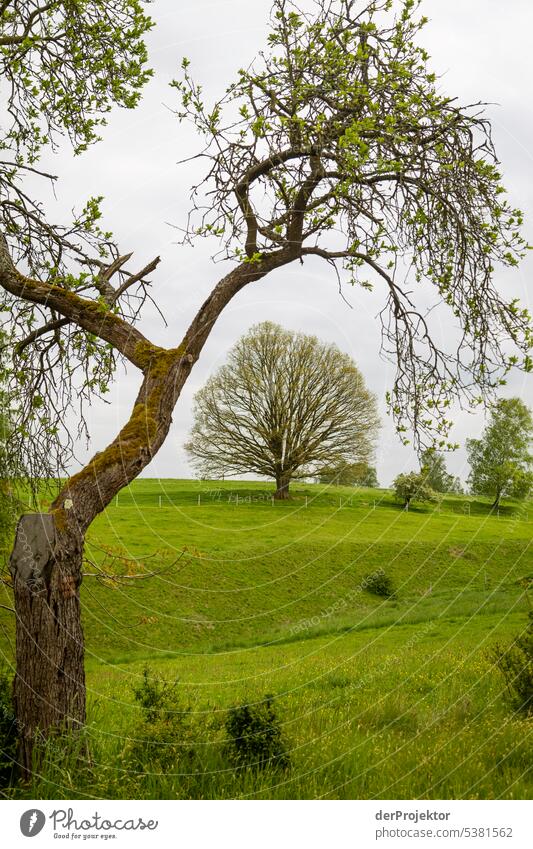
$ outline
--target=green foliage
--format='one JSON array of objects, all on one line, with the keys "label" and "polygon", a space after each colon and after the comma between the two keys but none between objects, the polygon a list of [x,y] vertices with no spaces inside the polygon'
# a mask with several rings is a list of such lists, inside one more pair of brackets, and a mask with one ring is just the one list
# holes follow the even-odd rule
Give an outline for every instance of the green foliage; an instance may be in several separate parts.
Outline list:
[{"label": "green foliage", "polygon": [[141,683],[132,688],[133,697],[142,710],[146,722],[153,722],[157,719],[166,716],[172,712],[177,699],[177,682],[169,682],[154,675],[151,669],[147,666],[143,670]]},{"label": "green foliage", "polygon": [[268,695],[262,702],[255,704],[246,704],[234,707],[229,710],[225,726],[228,738],[227,751],[230,758],[235,765],[240,768],[245,767],[259,769],[267,767],[284,769],[288,767],[290,762],[283,739],[282,728],[274,707],[272,697]]},{"label": "green foliage", "polygon": [[119,305],[109,303],[100,276],[104,266],[120,256],[110,233],[101,226],[101,195],[87,199],[67,222],[56,223],[48,217],[39,199],[37,176],[50,183],[57,178],[40,170],[39,160],[46,149],[54,151],[67,136],[77,155],[99,139],[99,132],[113,106],[132,108],[139,102],[141,90],[150,77],[144,38],[153,24],[145,12],[148,0],[52,0],[38,4],[16,0],[0,4],[0,74],[5,86],[5,107],[0,127],[0,224],[3,273],[0,306],[12,360],[10,384],[21,389],[14,417],[13,441],[31,479],[50,478],[64,473],[72,457],[73,441],[71,430],[65,426],[66,409],[74,407],[81,427],[87,433],[83,411],[86,401],[107,391],[117,362],[113,347],[72,322],[61,322],[62,315],[34,303],[31,298],[14,296],[4,275],[12,263],[24,273],[70,292],[79,289],[87,300],[92,286],[94,299],[85,305],[109,316],[120,310],[131,318],[127,293]]},{"label": "green foliage", "polygon": [[437,496],[433,489],[428,485],[425,473],[418,473],[413,471],[409,473],[402,473],[395,478],[394,482],[395,496],[402,502],[404,506],[409,506],[411,501],[422,502],[431,502],[436,500]]},{"label": "green foliage", "polygon": [[174,771],[186,760],[190,761],[195,756],[194,737],[190,722],[190,708],[184,708],[180,700],[177,682],[169,682],[159,677],[151,671],[149,667],[145,667],[142,676],[142,682],[132,690],[135,701],[141,708],[143,717],[123,754],[124,759],[130,768],[139,771]]},{"label": "green foliage", "polygon": [[[319,0],[304,12],[291,0],[274,0],[266,48],[237,77],[216,104],[207,104],[201,87],[192,76],[189,60],[183,61],[181,77],[173,83],[179,98],[179,118],[189,121],[203,138],[202,155],[210,159],[205,182],[193,189],[194,208],[184,240],[215,235],[227,256],[240,262],[245,254],[259,276],[284,263],[315,255],[338,267],[339,276],[355,286],[371,289],[378,279],[388,298],[381,314],[384,349],[398,360],[396,378],[387,400],[403,439],[410,426],[419,446],[428,435],[438,448],[450,447],[451,402],[465,399],[474,408],[494,393],[511,367],[531,370],[531,314],[515,300],[508,302],[494,285],[497,267],[516,267],[527,252],[522,213],[508,201],[487,118],[476,105],[463,106],[441,88],[422,43],[424,24],[419,2]],[[458,350],[440,348],[435,319],[414,300],[418,282],[428,280],[463,332]],[[398,256],[408,253],[412,270],[409,280],[400,279]],[[330,233],[335,232],[335,250],[331,245]]]},{"label": "green foliage", "polygon": [[523,634],[518,637],[505,649],[497,647],[493,654],[499,669],[504,678],[511,701],[515,708],[528,716],[533,715],[533,611],[530,611],[528,627]]},{"label": "green foliage", "polygon": [[390,576],[382,570],[379,570],[368,575],[363,579],[362,586],[369,592],[377,596],[385,598],[392,598],[395,596],[395,592],[393,582]]},{"label": "green foliage", "polygon": [[491,408],[490,419],[480,439],[472,439],[467,441],[468,456],[471,469],[468,481],[473,493],[494,498],[493,506],[498,506],[502,497],[522,499],[527,497],[533,485],[533,459],[530,453],[530,448],[533,437],[533,419],[530,409],[518,398],[498,400]]},{"label": "green foliage", "polygon": [[334,467],[325,467],[321,469],[318,477],[319,483],[347,486],[373,488],[378,488],[379,486],[375,467],[363,462],[358,463],[344,463]]},{"label": "green foliage", "polygon": [[19,3],[4,4],[0,15],[0,68],[4,79],[10,84],[9,105],[10,126],[5,126],[0,141],[1,148],[14,148],[20,165],[25,160],[35,162],[43,145],[53,143],[56,134],[68,133],[77,153],[97,139],[97,128],[106,123],[104,116],[114,103],[131,109],[138,102],[141,89],[152,73],[146,69],[147,53],[143,38],[153,24],[144,12],[145,0],[86,0],[68,3],[53,0],[35,9],[30,5],[25,11]]},{"label": "green foliage", "polygon": [[460,480],[447,472],[445,457],[434,450],[428,449],[422,453],[420,459],[421,473],[425,476],[428,486],[436,492],[443,493],[452,493],[461,494],[462,490]]},{"label": "green foliage", "polygon": [[11,784],[15,775],[15,769],[18,734],[12,695],[12,674],[5,665],[0,665],[0,791]]}]

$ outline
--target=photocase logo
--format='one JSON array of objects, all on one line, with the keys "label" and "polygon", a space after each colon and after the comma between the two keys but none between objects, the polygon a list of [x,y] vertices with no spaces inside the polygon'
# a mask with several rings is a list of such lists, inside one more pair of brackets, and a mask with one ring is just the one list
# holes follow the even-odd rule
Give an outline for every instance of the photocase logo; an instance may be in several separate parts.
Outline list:
[{"label": "photocase logo", "polygon": [[31,809],[23,813],[20,820],[20,829],[23,835],[27,837],[33,837],[40,833],[44,826],[46,821],[45,815],[41,810],[35,809]]}]

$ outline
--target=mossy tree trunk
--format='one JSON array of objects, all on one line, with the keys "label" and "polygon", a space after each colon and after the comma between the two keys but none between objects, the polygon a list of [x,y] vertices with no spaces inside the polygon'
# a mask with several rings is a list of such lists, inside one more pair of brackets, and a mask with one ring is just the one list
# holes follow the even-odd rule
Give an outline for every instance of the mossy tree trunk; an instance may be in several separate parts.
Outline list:
[{"label": "mossy tree trunk", "polygon": [[31,514],[21,519],[11,560],[16,618],[16,659],[15,699],[22,768],[30,771],[36,735],[48,736],[54,729],[81,727],[85,720],[84,648],[79,591],[82,579],[83,548],[86,531],[95,518],[150,462],[166,439],[172,420],[172,412],[183,387],[219,315],[230,300],[246,285],[292,259],[294,252],[286,250],[253,267],[248,264],[240,265],[218,283],[197,314],[180,345],[174,349],[163,349],[151,343],[134,328],[115,315],[95,316],[94,304],[59,288],[26,278],[6,262],[0,268],[4,287],[37,303],[45,303],[52,297],[57,311],[114,346],[125,358],[142,371],[143,379],[130,419],[107,448],[94,456],[85,468],[67,481],[47,514]]},{"label": "mossy tree trunk", "polygon": [[14,685],[14,697],[19,739],[19,764],[24,773],[31,771],[34,743],[37,735],[46,736],[52,728],[80,728],[85,722],[84,642],[81,624],[79,586],[81,581],[82,541],[77,531],[66,526],[58,528],[54,516],[35,514],[23,517],[19,523],[16,541],[11,560],[16,615],[16,656],[17,672]]}]

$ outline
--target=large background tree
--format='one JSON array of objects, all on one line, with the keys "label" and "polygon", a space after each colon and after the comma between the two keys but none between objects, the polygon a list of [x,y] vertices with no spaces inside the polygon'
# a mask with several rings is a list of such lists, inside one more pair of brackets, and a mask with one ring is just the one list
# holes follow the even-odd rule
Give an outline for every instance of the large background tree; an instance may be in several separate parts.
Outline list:
[{"label": "large background tree", "polygon": [[533,435],[533,418],[530,410],[519,398],[499,399],[492,407],[489,421],[480,439],[472,439],[467,442],[468,457],[471,469],[468,480],[472,493],[493,498],[493,507],[497,508],[504,496],[526,498],[533,486],[533,458],[530,452]]},{"label": "large background tree", "polygon": [[268,321],[254,327],[237,342],[228,355],[227,361],[195,396],[195,421],[190,440],[185,448],[203,475],[254,473],[276,480],[275,498],[287,499],[291,480],[314,475],[327,463],[367,461],[372,457],[376,435],[379,426],[375,398],[368,390],[354,362],[334,345],[321,343],[316,337],[288,331]]},{"label": "large background tree", "polygon": [[[106,392],[118,358],[140,370],[140,389],[129,420],[112,442],[79,473],[67,479],[47,514],[24,518],[19,526],[12,564],[17,622],[17,710],[24,733],[22,757],[29,764],[32,735],[67,719],[74,725],[85,721],[85,699],[79,593],[84,536],[95,516],[149,463],[168,434],[174,405],[220,313],[237,293],[287,264],[319,256],[358,286],[378,285],[384,289],[383,353],[396,361],[397,373],[388,400],[400,431],[412,426],[417,439],[447,440],[450,404],[459,398],[477,404],[491,393],[509,367],[531,368],[529,315],[515,302],[508,303],[493,284],[496,268],[516,265],[526,249],[520,234],[521,214],[507,203],[482,106],[464,106],[439,91],[418,39],[423,22],[414,2],[319,0],[308,15],[286,0],[275,0],[266,50],[236,80],[217,104],[207,106],[185,60],[178,88],[181,119],[191,120],[202,138],[199,150],[207,165],[205,183],[194,190],[194,209],[184,238],[215,236],[233,265],[214,287],[187,330],[176,328],[176,347],[161,349],[135,326],[147,293],[145,278],[157,261],[136,273],[127,273],[129,257],[118,252],[98,226],[99,209],[95,200],[64,228],[49,223],[21,183],[25,170],[36,165],[35,141],[52,144],[57,130],[68,132],[77,147],[93,140],[94,122],[113,103],[133,105],[144,80],[142,36],[149,25],[135,1],[45,4],[34,16],[36,5],[8,0],[0,5],[2,62],[9,79],[11,124],[2,131],[5,160],[2,173],[0,272],[4,315],[9,313],[15,381],[25,381],[27,402],[15,423],[21,452],[31,449],[34,470],[45,476],[67,468],[71,436],[62,427],[66,411],[95,392]],[[417,287],[424,279],[453,314],[460,337],[442,349]],[[107,24],[89,41],[102,15]],[[66,22],[74,14],[75,32]],[[49,94],[39,86],[50,80]],[[31,122],[44,128],[38,136]]]},{"label": "large background tree", "polygon": [[427,449],[420,455],[420,464],[421,474],[425,476],[426,482],[429,487],[436,492],[443,493],[460,493],[462,490],[460,479],[452,475],[447,471],[445,458],[443,454],[431,449]]}]

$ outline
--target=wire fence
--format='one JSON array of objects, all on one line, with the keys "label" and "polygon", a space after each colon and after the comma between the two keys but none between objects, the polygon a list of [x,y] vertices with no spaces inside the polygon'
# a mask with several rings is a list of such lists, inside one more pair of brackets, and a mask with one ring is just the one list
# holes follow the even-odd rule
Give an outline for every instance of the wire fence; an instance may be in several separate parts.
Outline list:
[{"label": "wire fence", "polygon": [[465,517],[502,519],[529,522],[533,515],[533,505],[526,503],[522,509],[504,505],[499,508],[493,508],[478,502],[464,502],[460,504],[440,503],[430,508],[416,504],[403,506],[388,499],[364,500],[356,496],[341,497],[313,496],[299,494],[286,500],[277,500],[271,491],[254,493],[223,490],[209,490],[201,492],[180,493],[179,495],[123,492],[117,495],[112,503],[114,508],[176,508],[203,507],[217,505],[230,505],[243,508],[249,505],[262,505],[270,508],[301,509],[330,509],[336,511],[348,509],[369,511],[384,510],[409,514],[429,516],[459,515]]}]

